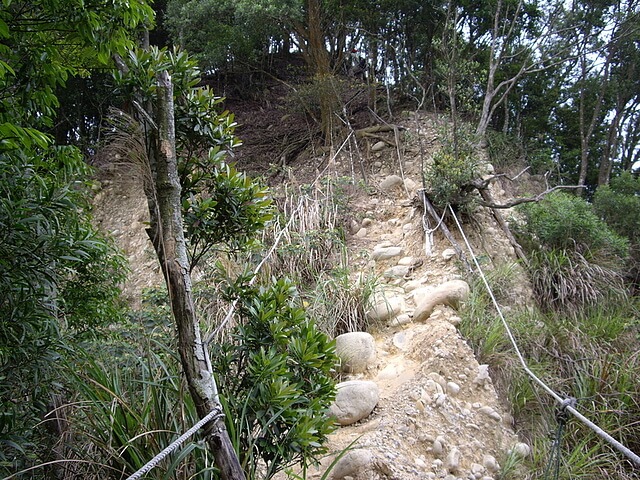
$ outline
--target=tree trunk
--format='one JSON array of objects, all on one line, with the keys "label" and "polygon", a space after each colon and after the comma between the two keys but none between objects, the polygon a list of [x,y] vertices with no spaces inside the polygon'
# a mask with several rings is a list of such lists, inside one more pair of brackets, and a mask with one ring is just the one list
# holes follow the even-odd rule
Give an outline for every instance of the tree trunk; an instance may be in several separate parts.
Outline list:
[{"label": "tree trunk", "polygon": [[332,79],[329,54],[326,48],[324,30],[322,24],[322,16],[320,0],[307,0],[307,30],[308,34],[307,45],[307,53],[306,57],[310,63],[310,67],[313,69],[319,98],[321,122],[321,130],[326,144],[330,144],[332,131],[335,97],[332,86]]},{"label": "tree trunk", "polygon": [[[198,415],[202,418],[219,406],[215,382],[209,367],[207,355],[203,344],[193,299],[181,208],[181,189],[177,169],[177,158],[175,148],[175,137],[173,95],[171,80],[167,72],[160,72],[157,77],[158,86],[156,119],[158,127],[158,140],[155,158],[150,159],[153,178],[149,180],[153,188],[146,188],[151,215],[149,234],[159,259],[168,289],[172,311],[177,327],[181,362]],[[215,458],[216,465],[221,471],[221,478],[228,480],[244,480],[245,477],[231,443],[223,421],[219,419],[216,424],[205,425],[207,440]]]}]

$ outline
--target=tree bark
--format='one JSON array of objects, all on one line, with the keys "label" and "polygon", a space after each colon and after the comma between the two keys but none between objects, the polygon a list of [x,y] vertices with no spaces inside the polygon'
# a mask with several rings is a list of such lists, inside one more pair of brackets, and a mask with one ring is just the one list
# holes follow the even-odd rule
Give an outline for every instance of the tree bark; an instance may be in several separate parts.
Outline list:
[{"label": "tree bark", "polygon": [[332,75],[329,54],[326,48],[324,30],[322,23],[322,14],[320,0],[307,0],[307,30],[308,34],[307,45],[307,53],[306,57],[310,65],[314,72],[318,90],[320,108],[321,124],[321,130],[326,144],[330,144],[333,127],[333,120],[335,97],[332,86]]},{"label": "tree bark", "polygon": [[[158,128],[158,138],[155,158],[151,160],[152,188],[146,188],[151,215],[149,234],[160,262],[168,289],[172,311],[177,327],[180,357],[190,392],[198,413],[201,419],[219,406],[216,385],[209,367],[207,354],[202,339],[193,299],[181,208],[181,189],[177,169],[177,158],[175,148],[175,133],[172,83],[167,72],[160,72],[157,77],[158,90],[156,119]],[[205,428],[208,444],[213,453],[216,465],[221,471],[221,478],[228,480],[245,480],[244,474],[232,446],[223,421],[219,419],[215,425],[209,423]]]}]

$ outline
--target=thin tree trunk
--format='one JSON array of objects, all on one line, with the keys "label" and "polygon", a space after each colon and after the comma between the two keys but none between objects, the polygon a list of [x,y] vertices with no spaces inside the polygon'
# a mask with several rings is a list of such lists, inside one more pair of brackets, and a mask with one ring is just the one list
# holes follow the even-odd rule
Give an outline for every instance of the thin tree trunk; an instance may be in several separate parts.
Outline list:
[{"label": "thin tree trunk", "polygon": [[322,23],[322,16],[320,0],[308,0],[307,4],[308,8],[308,14],[307,18],[308,26],[307,56],[314,71],[318,89],[320,107],[321,123],[321,128],[326,144],[330,144],[333,121],[335,95],[332,86],[332,79],[329,55],[326,48],[324,31]]},{"label": "thin tree trunk", "polygon": [[[173,90],[168,72],[160,72],[157,77],[158,86],[157,105],[158,144],[156,158],[151,160],[155,165],[153,183],[155,189],[146,188],[151,214],[149,233],[161,265],[169,293],[171,306],[178,333],[179,351],[188,386],[199,416],[202,418],[219,406],[215,382],[208,364],[193,300],[180,200],[181,190],[177,169],[173,104]],[[231,443],[223,421],[206,426],[207,440],[215,458],[216,465],[221,471],[221,478],[228,480],[244,480],[245,477]]]},{"label": "thin tree trunk", "polygon": [[626,102],[619,98],[617,103],[615,115],[608,129],[607,142],[603,152],[599,169],[598,182],[598,186],[607,185],[610,179],[613,163],[613,159],[616,155],[619,141],[619,133],[620,123],[624,115],[626,104]]}]

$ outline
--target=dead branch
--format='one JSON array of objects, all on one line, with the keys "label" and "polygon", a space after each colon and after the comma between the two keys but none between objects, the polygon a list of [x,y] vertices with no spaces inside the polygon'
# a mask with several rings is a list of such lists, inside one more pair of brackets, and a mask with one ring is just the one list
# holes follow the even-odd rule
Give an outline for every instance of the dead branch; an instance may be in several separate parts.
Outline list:
[{"label": "dead branch", "polygon": [[385,125],[376,125],[368,127],[363,128],[356,130],[356,138],[362,138],[367,137],[377,133],[386,132],[392,132],[396,130],[396,129],[400,130],[404,130],[406,128],[398,125],[388,124]]},{"label": "dead branch", "polygon": [[[520,204],[537,202],[543,199],[547,195],[557,190],[564,189],[575,189],[584,188],[584,185],[577,185],[568,186],[560,185],[548,189],[533,197],[514,199],[504,204],[498,204],[491,201],[487,201],[483,195],[483,200],[478,202],[482,206],[493,209],[508,209]],[[479,187],[476,185],[472,185],[475,187],[481,192],[486,191],[486,187]]]}]

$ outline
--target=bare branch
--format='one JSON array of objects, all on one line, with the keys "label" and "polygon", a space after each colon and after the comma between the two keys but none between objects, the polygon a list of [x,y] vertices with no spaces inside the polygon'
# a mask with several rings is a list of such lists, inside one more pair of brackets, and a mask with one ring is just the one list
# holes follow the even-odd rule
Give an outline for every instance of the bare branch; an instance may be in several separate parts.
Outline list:
[{"label": "bare branch", "polygon": [[495,209],[508,209],[520,204],[537,202],[543,199],[547,195],[557,190],[564,189],[579,189],[584,188],[584,185],[576,185],[568,186],[560,185],[548,189],[533,197],[514,199],[504,204],[497,204],[492,202],[488,202],[483,200],[478,202],[480,205],[488,208]]}]

